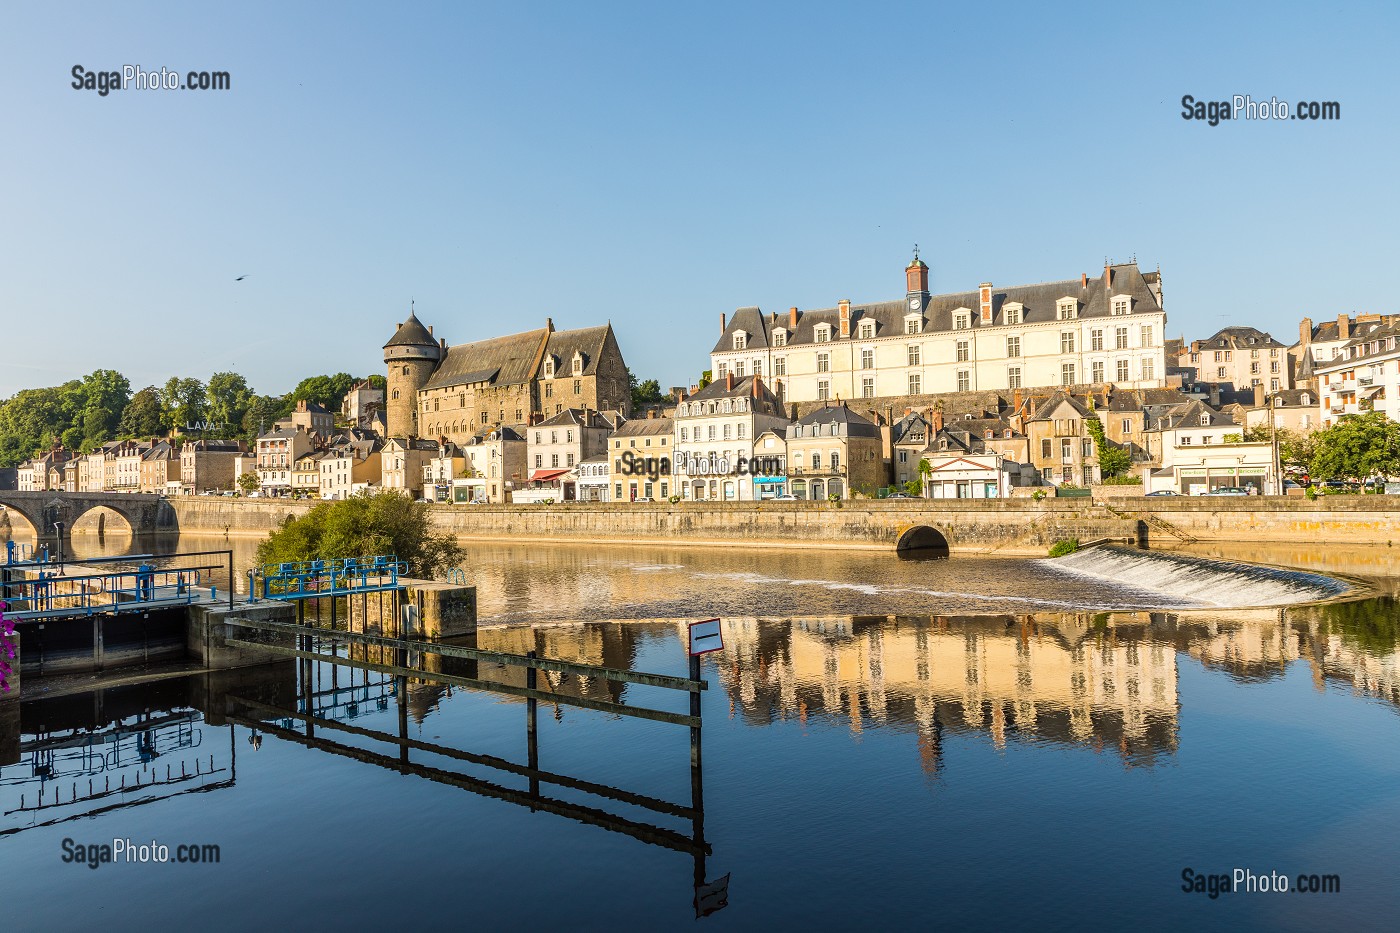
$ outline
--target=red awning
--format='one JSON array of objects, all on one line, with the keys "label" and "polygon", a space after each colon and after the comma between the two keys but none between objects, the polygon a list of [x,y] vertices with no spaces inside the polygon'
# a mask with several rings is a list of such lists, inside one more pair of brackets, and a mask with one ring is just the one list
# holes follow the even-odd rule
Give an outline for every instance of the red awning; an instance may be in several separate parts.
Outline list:
[{"label": "red awning", "polygon": [[569,472],[569,469],[546,469],[544,470],[538,470],[533,473],[530,478],[530,482],[548,481],[556,478]]}]

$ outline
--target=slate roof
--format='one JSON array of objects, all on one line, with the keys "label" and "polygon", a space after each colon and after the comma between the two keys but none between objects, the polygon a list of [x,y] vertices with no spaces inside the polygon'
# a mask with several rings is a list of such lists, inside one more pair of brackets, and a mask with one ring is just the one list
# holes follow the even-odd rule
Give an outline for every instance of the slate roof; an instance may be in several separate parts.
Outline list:
[{"label": "slate roof", "polygon": [[587,425],[584,424],[584,409],[574,408],[567,408],[534,426],[536,427],[559,426],[584,426],[592,428],[599,428],[611,430],[614,426],[598,411],[594,409],[587,409],[588,416]]},{"label": "slate roof", "polygon": [[546,355],[555,358],[556,374],[565,379],[572,375],[572,361],[576,352],[582,354],[583,366],[580,375],[594,375],[611,325],[603,325],[594,327],[563,331],[556,331],[550,335],[546,349]]},{"label": "slate roof", "polygon": [[1053,420],[1055,412],[1062,403],[1067,403],[1078,413],[1083,417],[1088,418],[1095,417],[1094,413],[1085,404],[1074,397],[1062,391],[1057,391],[1038,407],[1034,413],[1026,420],[1031,421],[1040,421]]},{"label": "slate roof", "polygon": [[1192,342],[1189,349],[1194,352],[1207,348],[1282,348],[1286,346],[1275,339],[1269,334],[1252,327],[1244,326],[1230,326],[1222,329],[1206,340]]},{"label": "slate roof", "polygon": [[[726,387],[726,380],[721,379],[712,382],[686,399],[686,403],[747,397],[752,397],[754,393],[753,384],[756,377],[749,376],[734,380],[732,389]],[[783,408],[776,396],[760,378],[758,391],[761,404],[753,406],[757,412],[783,417]]]},{"label": "slate roof", "polygon": [[424,325],[417,319],[415,314],[411,312],[409,316],[396,330],[394,334],[384,346],[385,349],[392,346],[438,346],[437,342]]},{"label": "slate roof", "polygon": [[520,384],[529,381],[534,374],[534,367],[542,342],[546,339],[547,330],[543,328],[526,332],[448,347],[444,358],[424,387],[431,389],[485,382],[499,386]]},{"label": "slate roof", "polygon": [[[1371,328],[1365,333],[1355,337],[1345,344],[1340,354],[1334,359],[1316,363],[1315,368],[1321,370],[1344,368],[1379,357],[1392,355],[1397,351],[1391,346],[1400,346],[1400,323]],[[1375,350],[1371,348],[1373,344],[1380,344]]]},{"label": "slate roof", "polygon": [[615,438],[668,435],[672,434],[674,429],[674,421],[670,418],[639,418],[625,423],[617,429],[613,436]]},{"label": "slate roof", "polygon": [[861,437],[880,437],[880,431],[875,423],[852,411],[846,405],[833,405],[810,412],[795,423],[804,426],[839,424],[845,425],[845,429],[840,436]]},{"label": "slate roof", "polygon": [[[1109,266],[1110,283],[1105,287],[1104,275],[1089,277],[1083,288],[1079,279],[993,289],[993,326],[1005,324],[1004,305],[1014,302],[1022,304],[1022,322],[1032,324],[1057,320],[1057,301],[1068,296],[1079,301],[1078,318],[1109,318],[1111,297],[1123,294],[1131,296],[1133,313],[1162,310],[1154,292],[1135,263]],[[756,308],[739,308],[727,323],[726,329],[711,353],[734,352],[733,335],[741,330],[750,334],[747,349],[767,348],[773,329],[789,325],[789,313],[764,315]],[[856,339],[861,321],[875,321],[875,338],[904,333],[904,318],[910,313],[906,298],[889,301],[850,304],[850,339]],[[955,309],[970,309],[972,330],[979,328],[979,293],[976,289],[964,292],[930,296],[924,311],[924,332],[951,331]],[[800,311],[796,330],[787,334],[786,346],[815,344],[814,328],[821,323],[832,325],[832,343],[839,342],[839,307]]]}]

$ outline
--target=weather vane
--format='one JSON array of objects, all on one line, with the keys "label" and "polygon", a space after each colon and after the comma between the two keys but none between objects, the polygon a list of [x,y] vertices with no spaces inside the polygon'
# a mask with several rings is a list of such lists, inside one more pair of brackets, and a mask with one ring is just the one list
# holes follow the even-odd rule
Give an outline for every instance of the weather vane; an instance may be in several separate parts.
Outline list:
[{"label": "weather vane", "polygon": [[914,259],[917,260],[919,259],[919,247],[917,243],[915,243],[913,249]]}]

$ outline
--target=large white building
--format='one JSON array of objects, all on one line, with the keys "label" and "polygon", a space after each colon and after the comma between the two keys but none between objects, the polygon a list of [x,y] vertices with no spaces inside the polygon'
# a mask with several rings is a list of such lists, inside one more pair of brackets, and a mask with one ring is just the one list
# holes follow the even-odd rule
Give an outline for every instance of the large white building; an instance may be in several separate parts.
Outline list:
[{"label": "large white building", "polygon": [[1334,358],[1325,362],[1315,362],[1314,369],[1322,402],[1321,418],[1323,427],[1329,427],[1342,415],[1377,410],[1384,412],[1390,420],[1400,420],[1400,342],[1400,323],[1369,329],[1340,348]]},{"label": "large white building", "polygon": [[752,470],[740,470],[752,460],[755,439],[767,431],[784,427],[790,422],[783,414],[781,403],[760,378],[750,376],[740,380],[730,373],[678,403],[674,419],[675,431],[673,471],[677,490],[686,500],[752,501],[761,498],[759,478]]},{"label": "large white building", "polygon": [[1159,272],[1141,273],[1136,263],[1105,266],[1102,275],[1034,285],[999,288],[988,282],[969,292],[931,296],[928,290],[928,267],[916,256],[906,269],[906,296],[900,300],[864,304],[843,300],[834,308],[766,315],[757,308],[741,308],[722,322],[722,336],[710,355],[714,380],[761,376],[785,402],[891,397],[971,391],[1096,384],[1128,389],[1163,386],[1166,366],[1163,344],[1166,323]]}]

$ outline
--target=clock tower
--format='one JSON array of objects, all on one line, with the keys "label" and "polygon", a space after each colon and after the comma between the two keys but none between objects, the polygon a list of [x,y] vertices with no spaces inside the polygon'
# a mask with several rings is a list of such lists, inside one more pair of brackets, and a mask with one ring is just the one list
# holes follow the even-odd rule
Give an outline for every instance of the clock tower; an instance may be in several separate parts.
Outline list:
[{"label": "clock tower", "polygon": [[928,301],[930,296],[928,288],[928,266],[920,260],[916,243],[913,258],[906,268],[907,291],[906,296],[908,313],[923,312],[927,309]]}]

